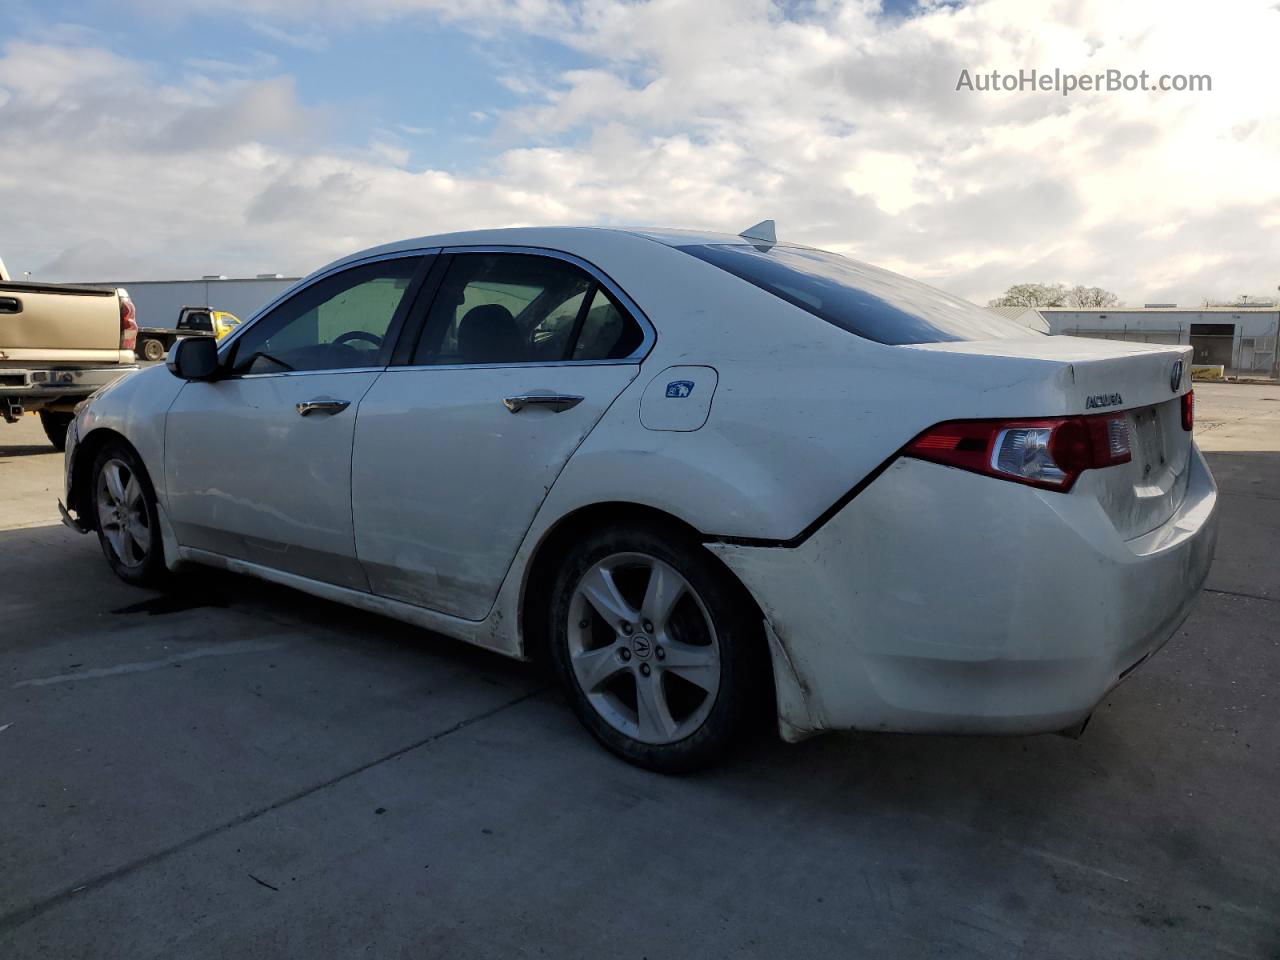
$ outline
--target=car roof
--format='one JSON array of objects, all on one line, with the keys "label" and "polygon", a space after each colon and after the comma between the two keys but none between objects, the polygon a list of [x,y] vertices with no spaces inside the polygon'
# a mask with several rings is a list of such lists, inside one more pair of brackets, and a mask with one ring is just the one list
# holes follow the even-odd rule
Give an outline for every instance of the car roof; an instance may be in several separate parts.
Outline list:
[{"label": "car roof", "polygon": [[680,228],[649,228],[634,227],[630,228],[616,228],[622,231],[647,238],[674,247],[701,244],[720,243],[730,243],[745,244],[751,242],[742,236],[724,233]]},{"label": "car roof", "polygon": [[582,254],[605,234],[624,235],[660,243],[670,247],[709,243],[747,243],[744,238],[732,234],[671,228],[610,226],[547,226],[543,227],[510,227],[453,232],[409,238],[373,247],[342,257],[316,272],[325,272],[341,265],[371,257],[430,247],[504,245],[543,247]]}]

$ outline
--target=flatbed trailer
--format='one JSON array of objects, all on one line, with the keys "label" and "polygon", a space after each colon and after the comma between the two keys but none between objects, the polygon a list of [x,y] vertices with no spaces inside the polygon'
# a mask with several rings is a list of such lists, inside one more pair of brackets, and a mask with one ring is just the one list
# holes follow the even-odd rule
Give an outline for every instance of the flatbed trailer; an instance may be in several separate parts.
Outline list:
[{"label": "flatbed trailer", "polygon": [[240,323],[239,318],[229,312],[216,310],[207,306],[183,306],[176,327],[143,327],[139,329],[136,351],[140,359],[153,362],[163,359],[169,349],[179,338],[197,336],[211,336],[219,339]]}]

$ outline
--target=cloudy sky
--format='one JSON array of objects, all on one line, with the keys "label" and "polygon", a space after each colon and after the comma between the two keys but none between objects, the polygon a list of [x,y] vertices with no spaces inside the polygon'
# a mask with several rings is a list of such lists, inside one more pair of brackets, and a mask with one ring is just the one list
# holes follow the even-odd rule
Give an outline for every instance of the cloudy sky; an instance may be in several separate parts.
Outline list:
[{"label": "cloudy sky", "polygon": [[[1130,303],[1272,293],[1280,282],[1280,107],[1274,63],[1280,51],[1280,5],[1273,0],[1170,3],[1165,0],[991,0],[973,3],[891,0],[5,0],[0,27],[0,252],[12,272],[49,280],[160,279],[204,274],[305,273],[333,257],[386,240],[472,227],[555,223],[656,224],[738,230],[766,216],[778,220],[780,237],[841,250],[983,301],[1017,281],[1102,284]],[[1211,75],[1210,92],[982,92],[956,89],[961,73],[1030,70]]]}]

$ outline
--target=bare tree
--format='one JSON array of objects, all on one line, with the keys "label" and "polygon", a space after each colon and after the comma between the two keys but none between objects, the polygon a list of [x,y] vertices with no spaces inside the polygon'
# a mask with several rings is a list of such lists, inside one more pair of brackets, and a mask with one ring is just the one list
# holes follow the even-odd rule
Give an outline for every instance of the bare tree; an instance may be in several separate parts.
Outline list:
[{"label": "bare tree", "polygon": [[1063,284],[1024,283],[1011,286],[999,297],[990,301],[988,306],[1022,306],[1031,308],[1063,306],[1069,293]]},{"label": "bare tree", "polygon": [[999,297],[989,302],[989,306],[1020,306],[1032,308],[1069,306],[1084,309],[1103,308],[1120,305],[1120,299],[1113,293],[1103,288],[1078,285],[1068,288],[1063,284],[1025,283],[1012,285]]},{"label": "bare tree", "polygon": [[1103,308],[1115,306],[1120,303],[1119,298],[1112,292],[1096,286],[1088,287],[1081,285],[1077,285],[1067,291],[1066,300],[1068,305],[1081,308]]}]

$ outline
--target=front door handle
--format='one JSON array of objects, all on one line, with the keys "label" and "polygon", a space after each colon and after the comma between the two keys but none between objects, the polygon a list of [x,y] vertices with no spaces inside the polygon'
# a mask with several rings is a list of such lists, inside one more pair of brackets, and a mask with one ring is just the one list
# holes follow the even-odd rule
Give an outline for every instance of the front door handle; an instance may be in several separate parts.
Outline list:
[{"label": "front door handle", "polygon": [[19,298],[13,297],[0,297],[0,313],[7,314],[17,314],[22,312],[23,308],[22,302]]},{"label": "front door handle", "polygon": [[296,404],[298,414],[305,417],[315,413],[321,413],[329,415],[340,413],[350,405],[349,401],[338,400],[329,398],[318,398],[312,400],[300,402]]},{"label": "front door handle", "polygon": [[581,396],[547,393],[511,396],[504,398],[503,403],[510,412],[514,414],[519,412],[527,407],[542,407],[556,413],[571,409],[580,403],[585,399]]}]

